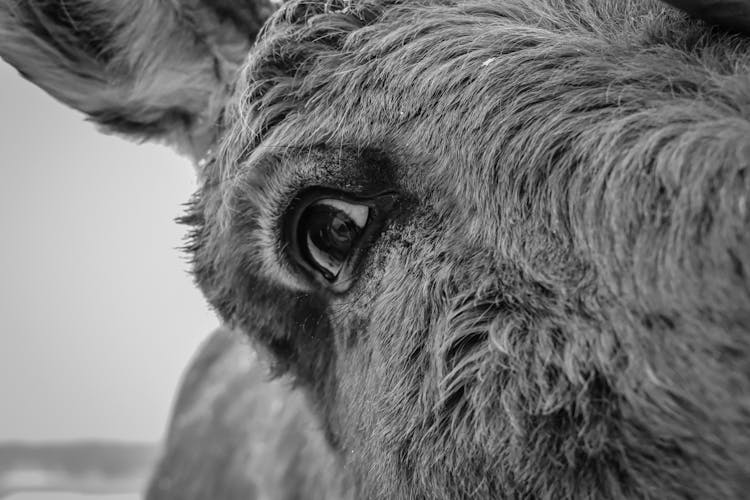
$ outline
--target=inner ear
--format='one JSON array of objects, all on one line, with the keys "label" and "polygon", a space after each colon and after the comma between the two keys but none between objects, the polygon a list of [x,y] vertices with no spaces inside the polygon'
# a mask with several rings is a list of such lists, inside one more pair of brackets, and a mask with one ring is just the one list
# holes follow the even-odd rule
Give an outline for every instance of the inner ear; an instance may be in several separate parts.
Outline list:
[{"label": "inner ear", "polygon": [[168,142],[196,158],[200,158],[217,133],[215,126],[238,68],[244,60],[261,27],[274,8],[270,0],[235,1],[159,2],[103,2],[96,0],[8,0],[0,3],[0,56],[17,69],[25,77],[65,104],[83,112],[106,130],[141,139],[156,139]]}]

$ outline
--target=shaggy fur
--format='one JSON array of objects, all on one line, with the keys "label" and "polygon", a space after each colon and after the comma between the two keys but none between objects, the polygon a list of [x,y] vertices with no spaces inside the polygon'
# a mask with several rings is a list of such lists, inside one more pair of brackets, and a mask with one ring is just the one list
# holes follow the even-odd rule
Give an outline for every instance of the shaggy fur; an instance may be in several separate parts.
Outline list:
[{"label": "shaggy fur", "polygon": [[[750,41],[648,0],[419,0],[404,2],[380,0],[290,1],[266,23],[237,81],[219,127],[216,152],[200,171],[201,186],[184,221],[193,227],[189,248],[198,285],[228,325],[243,332],[305,391],[330,446],[338,452],[362,499],[557,498],[743,498],[750,487],[750,175]],[[396,192],[399,203],[358,268],[352,288],[344,295],[331,295],[298,277],[284,250],[282,220],[299,192],[317,186],[361,195]],[[209,495],[218,498],[233,485],[220,484]],[[173,467],[193,467],[176,454]]]}]

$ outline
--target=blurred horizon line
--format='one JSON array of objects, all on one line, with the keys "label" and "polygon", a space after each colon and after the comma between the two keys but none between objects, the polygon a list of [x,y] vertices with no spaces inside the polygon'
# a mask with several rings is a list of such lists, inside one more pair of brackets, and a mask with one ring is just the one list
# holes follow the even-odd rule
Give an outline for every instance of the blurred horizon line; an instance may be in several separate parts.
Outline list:
[{"label": "blurred horizon line", "polygon": [[0,441],[0,498],[21,492],[42,491],[52,491],[78,493],[134,493],[143,491],[161,452],[160,443],[131,442],[120,440],[92,439],[88,440],[62,440],[39,442]]}]

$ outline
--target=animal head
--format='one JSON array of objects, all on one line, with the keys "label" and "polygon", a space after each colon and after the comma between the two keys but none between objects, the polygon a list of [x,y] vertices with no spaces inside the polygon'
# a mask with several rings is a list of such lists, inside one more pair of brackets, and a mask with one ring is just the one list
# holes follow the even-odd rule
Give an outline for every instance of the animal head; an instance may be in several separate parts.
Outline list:
[{"label": "animal head", "polygon": [[[742,2],[729,2],[706,17],[731,29],[706,24],[660,3],[647,1],[463,0],[289,2],[271,16],[253,44],[266,4],[203,3],[15,2],[0,8],[1,54],[54,96],[82,110],[110,130],[170,141],[196,158],[201,185],[183,221],[192,227],[189,246],[197,283],[226,323],[241,330],[308,391],[329,440],[356,479],[361,498],[740,498],[750,483],[750,223],[750,41],[737,32],[748,28]],[[685,2],[699,15],[701,2]]]}]

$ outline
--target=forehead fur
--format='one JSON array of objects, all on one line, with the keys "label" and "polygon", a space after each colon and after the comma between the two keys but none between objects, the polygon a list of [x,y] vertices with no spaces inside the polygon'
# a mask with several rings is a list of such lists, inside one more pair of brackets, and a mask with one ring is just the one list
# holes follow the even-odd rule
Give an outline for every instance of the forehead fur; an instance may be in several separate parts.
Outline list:
[{"label": "forehead fur", "polygon": [[[476,130],[494,138],[507,117],[523,105],[536,104],[546,96],[549,108],[562,107],[556,98],[577,99],[557,114],[582,105],[598,90],[597,101],[587,105],[592,109],[605,105],[642,104],[644,100],[658,98],[662,92],[679,91],[693,98],[710,85],[709,76],[736,77],[733,69],[747,61],[740,49],[747,45],[740,37],[706,36],[706,28],[655,2],[587,1],[516,1],[500,2],[463,1],[367,2],[290,2],[270,20],[240,79],[228,122],[233,125],[226,142],[234,149],[253,150],[275,127],[302,114],[319,116],[295,144],[304,145],[353,141],[352,131],[341,123],[358,123],[375,127],[372,136],[383,136],[380,126],[398,127],[391,135],[401,134],[404,128],[420,125],[420,138],[437,127],[435,144],[425,144],[424,149],[445,144],[441,129],[452,129],[470,117]],[[686,57],[694,58],[694,74],[685,74]],[[701,88],[685,88],[695,84],[694,80],[703,80]],[[335,118],[344,122],[328,123]]]},{"label": "forehead fur", "polygon": [[[251,153],[274,148],[307,148],[322,145],[386,151],[411,163],[430,164],[429,172],[417,172],[413,185],[424,184],[424,174],[437,183],[459,185],[457,195],[474,193],[473,184],[490,179],[524,177],[529,171],[546,172],[545,163],[613,162],[613,152],[629,150],[628,162],[651,162],[660,151],[667,162],[694,153],[680,137],[699,131],[705,120],[732,120],[747,102],[747,88],[741,84],[748,61],[747,40],[705,31],[705,27],[654,2],[532,2],[520,1],[474,2],[290,2],[272,18],[237,83],[237,90],[227,114],[228,131],[220,149],[219,167],[224,178],[236,178],[239,167]],[[494,198],[484,204],[508,201]]]}]

